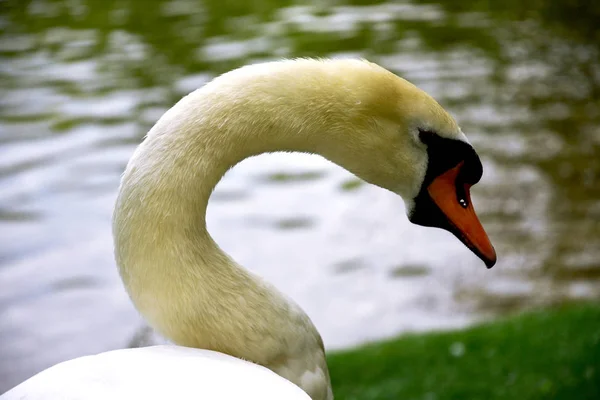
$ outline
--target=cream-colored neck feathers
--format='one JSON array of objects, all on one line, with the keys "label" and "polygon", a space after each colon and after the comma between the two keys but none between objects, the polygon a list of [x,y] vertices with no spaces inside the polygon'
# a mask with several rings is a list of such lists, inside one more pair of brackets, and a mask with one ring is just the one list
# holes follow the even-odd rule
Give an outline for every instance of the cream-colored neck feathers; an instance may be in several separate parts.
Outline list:
[{"label": "cream-colored neck feathers", "polygon": [[427,161],[424,151],[411,131],[420,125],[459,136],[461,130],[434,100],[415,87],[378,66],[362,61],[330,61],[298,60],[250,66],[225,74],[184,98],[160,119],[134,154],[124,173],[114,215],[115,252],[122,278],[135,305],[154,328],[177,344],[219,351],[263,365],[300,386],[315,400],[330,400],[332,396],[322,341],[311,321],[300,308],[270,285],[235,263],[214,242],[206,230],[205,215],[210,193],[227,170],[246,157],[272,151],[300,151],[320,154],[365,179],[408,198],[416,194],[424,175]]}]

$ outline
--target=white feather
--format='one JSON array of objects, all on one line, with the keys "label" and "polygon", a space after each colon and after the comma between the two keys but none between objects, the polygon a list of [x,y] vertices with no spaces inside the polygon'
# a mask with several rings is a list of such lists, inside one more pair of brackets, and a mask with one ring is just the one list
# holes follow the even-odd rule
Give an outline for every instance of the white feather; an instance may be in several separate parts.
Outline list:
[{"label": "white feather", "polygon": [[40,373],[1,396],[2,400],[134,400],[138,399],[151,400],[157,399],[198,400],[203,399],[310,400],[309,396],[295,385],[266,368],[220,353],[211,351],[166,345],[134,349],[117,350],[67,361],[56,365]]}]

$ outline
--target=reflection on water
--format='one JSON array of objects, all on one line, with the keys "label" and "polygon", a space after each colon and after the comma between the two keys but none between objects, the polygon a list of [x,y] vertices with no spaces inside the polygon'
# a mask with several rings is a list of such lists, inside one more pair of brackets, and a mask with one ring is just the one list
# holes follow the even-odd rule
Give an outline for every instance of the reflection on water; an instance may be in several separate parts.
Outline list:
[{"label": "reflection on water", "polygon": [[110,216],[120,175],[133,149],[156,119],[179,98],[221,72],[246,63],[295,56],[362,56],[384,65],[431,93],[453,112],[481,154],[485,170],[484,181],[473,190],[477,207],[499,254],[499,264],[489,272],[450,234],[408,224],[401,199],[358,181],[348,173],[316,156],[277,154],[249,159],[231,171],[217,188],[209,208],[209,228],[220,245],[249,268],[261,274],[297,300],[312,317],[331,349],[406,331],[453,326],[533,306],[600,296],[600,128],[599,7],[589,2],[556,2],[525,8],[517,1],[497,2],[490,11],[475,1],[438,3],[422,1],[394,3],[359,1],[333,6],[306,6],[290,0],[253,2],[181,0],[148,1],[16,0],[3,2],[0,41],[0,279],[0,392],[52,363],[80,355],[125,346],[142,326],[119,282],[112,255]]}]

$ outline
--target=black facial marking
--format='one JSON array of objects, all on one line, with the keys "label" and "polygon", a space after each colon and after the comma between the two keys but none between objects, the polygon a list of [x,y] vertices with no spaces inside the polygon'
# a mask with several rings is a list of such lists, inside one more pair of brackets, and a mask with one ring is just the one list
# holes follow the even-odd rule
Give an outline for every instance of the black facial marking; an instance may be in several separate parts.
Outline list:
[{"label": "black facial marking", "polygon": [[481,178],[483,171],[481,161],[473,148],[468,143],[455,139],[443,138],[434,132],[425,130],[419,130],[419,136],[422,142],[427,145],[428,159],[428,164],[426,176],[421,189],[425,188],[438,176],[454,167],[463,160],[466,164],[462,169],[459,179],[463,182],[472,185],[477,183]]},{"label": "black facial marking", "polygon": [[437,227],[456,233],[444,214],[431,199],[427,191],[428,187],[434,179],[464,161],[464,164],[457,179],[456,191],[457,195],[457,202],[464,208],[468,207],[464,184],[472,185],[480,181],[483,171],[481,162],[475,151],[468,143],[455,139],[443,138],[433,131],[419,130],[419,137],[422,142],[427,145],[428,163],[426,174],[419,193],[414,200],[414,207],[409,218],[413,223],[424,226]]}]

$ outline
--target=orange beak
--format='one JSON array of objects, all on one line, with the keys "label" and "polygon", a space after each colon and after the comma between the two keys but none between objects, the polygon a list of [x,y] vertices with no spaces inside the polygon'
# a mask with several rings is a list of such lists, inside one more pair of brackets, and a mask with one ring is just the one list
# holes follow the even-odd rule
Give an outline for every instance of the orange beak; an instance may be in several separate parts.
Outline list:
[{"label": "orange beak", "polygon": [[457,178],[464,163],[463,161],[455,167],[451,169],[434,179],[427,188],[430,197],[443,213],[452,227],[453,233],[469,248],[482,259],[489,269],[496,263],[497,256],[495,250],[477,216],[471,202],[470,193],[470,189],[471,185],[465,184],[463,188],[457,188]]}]

